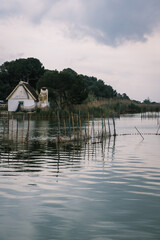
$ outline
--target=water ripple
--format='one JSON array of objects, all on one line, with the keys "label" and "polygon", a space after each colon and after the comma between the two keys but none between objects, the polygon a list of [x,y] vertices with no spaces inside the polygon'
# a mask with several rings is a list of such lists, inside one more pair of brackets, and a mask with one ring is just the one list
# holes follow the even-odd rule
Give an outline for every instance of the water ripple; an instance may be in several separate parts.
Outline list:
[{"label": "water ripple", "polygon": [[[52,130],[53,124],[46,121],[43,122],[35,122],[35,128],[28,144],[14,143],[8,145],[0,137],[0,234],[3,240],[14,239],[21,239],[25,240],[32,239],[38,240],[45,239],[93,239],[97,240],[104,239],[159,239],[160,233],[159,227],[160,219],[160,210],[159,206],[160,198],[160,163],[159,158],[160,154],[159,145],[160,141],[159,136],[147,135],[142,143],[140,136],[119,136],[115,138],[108,139],[103,143],[92,144],[91,140],[88,144],[70,145],[63,145],[57,146],[54,142],[55,137]],[[128,131],[132,122],[140,129],[141,123],[137,118],[130,121],[126,118],[117,120],[120,131],[125,130],[125,124]],[[153,128],[148,126],[146,121],[145,125],[149,129]],[[41,136],[46,133],[50,136],[44,135],[41,139]],[[45,126],[45,133],[42,127]],[[13,234],[13,238],[9,237]]]}]

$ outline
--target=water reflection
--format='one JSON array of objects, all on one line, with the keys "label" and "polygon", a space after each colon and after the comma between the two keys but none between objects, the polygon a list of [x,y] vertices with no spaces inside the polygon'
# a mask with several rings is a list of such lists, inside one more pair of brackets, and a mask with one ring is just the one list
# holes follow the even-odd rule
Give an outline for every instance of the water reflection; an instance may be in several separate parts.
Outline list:
[{"label": "water reflection", "polygon": [[19,142],[10,140],[6,140],[0,141],[0,159],[1,163],[0,166],[0,170],[3,174],[4,168],[8,173],[17,172],[39,172],[43,171],[47,169],[48,173],[55,172],[57,177],[63,168],[71,168],[75,171],[79,170],[83,164],[81,164],[86,158],[88,161],[97,159],[97,157],[101,156],[102,161],[108,160],[113,161],[114,160],[115,142],[115,137],[113,138],[105,139],[105,141],[98,143],[92,143],[90,140],[88,143],[78,142],[58,144],[54,141],[45,141],[31,140],[28,142]]},{"label": "water reflection", "polygon": [[[0,234],[2,240],[14,239],[23,240],[33,239],[37,240],[46,239],[82,239],[86,240],[91,239],[154,239],[159,239],[160,235],[159,225],[160,221],[160,210],[159,206],[160,198],[160,163],[159,159],[160,153],[160,135],[146,135],[142,143],[140,135],[124,135],[108,138],[103,141],[92,141],[68,144],[56,144],[55,139],[57,132],[57,128],[55,123],[47,121],[30,121],[29,142],[21,141],[21,131],[19,131],[18,138],[12,138],[12,132],[10,127],[10,138],[1,129],[0,142]],[[129,132],[134,131],[134,126],[137,126],[140,131],[154,132],[157,126],[154,120],[142,121],[137,115],[131,119],[127,117],[116,120],[117,128],[118,133]],[[24,137],[27,132],[27,126],[24,130]],[[16,130],[13,135],[16,136]]]}]

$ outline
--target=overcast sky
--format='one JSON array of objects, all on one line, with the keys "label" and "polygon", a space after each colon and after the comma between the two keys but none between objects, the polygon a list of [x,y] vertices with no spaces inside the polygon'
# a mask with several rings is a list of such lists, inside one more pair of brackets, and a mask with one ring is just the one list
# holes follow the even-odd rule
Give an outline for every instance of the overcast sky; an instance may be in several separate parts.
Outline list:
[{"label": "overcast sky", "polygon": [[125,93],[132,99],[140,100],[141,101],[149,97],[151,101],[155,101],[160,102],[160,0],[26,0],[0,0],[0,65],[5,62],[21,58],[35,57],[41,61],[45,68],[52,70],[56,69],[60,71],[69,67],[76,71],[77,73],[96,77],[103,80],[106,84],[110,85],[120,93]]}]

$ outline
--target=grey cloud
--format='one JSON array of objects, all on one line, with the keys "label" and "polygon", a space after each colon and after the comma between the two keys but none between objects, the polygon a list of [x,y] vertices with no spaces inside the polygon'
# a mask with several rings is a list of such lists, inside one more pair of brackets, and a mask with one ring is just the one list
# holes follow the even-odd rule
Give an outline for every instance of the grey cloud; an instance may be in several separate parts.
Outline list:
[{"label": "grey cloud", "polygon": [[22,15],[30,20],[34,24],[39,24],[43,22],[43,20],[57,21],[65,23],[68,27],[70,36],[74,37],[83,37],[85,34],[93,37],[99,42],[106,44],[115,46],[122,43],[126,40],[137,41],[146,41],[145,36],[151,34],[155,28],[160,26],[160,0],[86,0],[37,0],[25,2],[25,8],[27,5],[27,10],[25,9],[21,0],[13,0],[12,4],[3,4],[7,2],[3,0],[0,9],[0,17],[3,18],[10,15]]},{"label": "grey cloud", "polygon": [[[60,15],[56,14],[56,18],[57,18],[61,21],[70,22],[72,27],[71,32],[72,36],[83,34],[87,34],[92,36],[98,41],[111,45],[116,45],[121,44],[124,40],[139,41],[145,41],[145,35],[152,33],[154,29],[160,25],[160,0],[96,0],[79,0],[83,7],[82,12],[81,9],[74,14],[73,11],[76,9],[69,9],[69,11],[62,15],[60,10]],[[62,5],[62,9],[66,4],[67,6],[67,1],[61,1]],[[76,13],[79,16],[76,18]],[[53,16],[54,19],[54,13]]]},{"label": "grey cloud", "polygon": [[35,11],[35,12],[32,16],[32,21],[36,24],[38,24],[42,22],[43,20],[44,19],[48,17],[48,14],[53,7],[54,9],[54,5],[60,0],[44,0],[46,1],[40,0],[41,3],[43,3],[41,9],[40,7],[39,11]]},{"label": "grey cloud", "polygon": [[86,4],[86,21],[85,23],[88,27],[93,36],[98,40],[106,44],[112,45],[116,45],[121,43],[125,40],[140,41],[145,41],[145,34],[151,34],[154,29],[160,25],[160,1],[156,0],[150,1],[152,0],[103,0],[95,1],[89,0]]},{"label": "grey cloud", "polygon": [[45,17],[43,16],[47,16],[48,11],[50,11],[50,8],[60,0],[28,0],[24,2],[25,1],[19,0],[11,0],[7,1],[5,0],[1,0],[0,9],[0,19],[5,19],[9,17],[17,17],[22,16],[27,19],[28,19],[34,23],[38,23]]},{"label": "grey cloud", "polygon": [[19,8],[17,4],[17,1],[16,0],[11,2],[8,2],[4,0],[1,0],[0,9],[0,19],[2,19],[12,16],[19,14]]}]

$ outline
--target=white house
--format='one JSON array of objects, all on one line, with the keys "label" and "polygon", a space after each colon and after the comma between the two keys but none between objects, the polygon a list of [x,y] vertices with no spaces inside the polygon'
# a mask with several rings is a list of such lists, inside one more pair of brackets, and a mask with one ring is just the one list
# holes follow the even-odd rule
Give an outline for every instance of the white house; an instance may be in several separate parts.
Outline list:
[{"label": "white house", "polygon": [[34,89],[26,82],[20,81],[19,83],[10,94],[7,98],[6,100],[8,100],[8,111],[13,111],[15,112],[21,109],[22,110],[31,111],[35,109],[37,105],[38,100],[38,96]]}]

